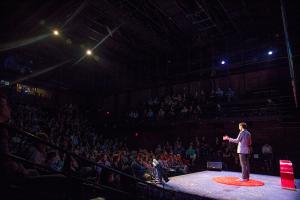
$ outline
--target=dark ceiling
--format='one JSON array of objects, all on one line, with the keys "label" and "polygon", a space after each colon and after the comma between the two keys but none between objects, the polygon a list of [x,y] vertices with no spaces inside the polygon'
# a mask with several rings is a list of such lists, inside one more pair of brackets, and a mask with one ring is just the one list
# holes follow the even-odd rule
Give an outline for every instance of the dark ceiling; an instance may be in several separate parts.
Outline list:
[{"label": "dark ceiling", "polygon": [[[138,85],[147,82],[160,81],[168,79],[172,72],[185,73],[212,65],[214,58],[227,52],[236,51],[261,45],[267,45],[284,41],[279,0],[97,0],[75,1],[39,1],[9,1],[1,2],[2,18],[1,43],[12,48],[0,51],[2,59],[10,55],[19,55],[34,61],[33,67],[33,73],[65,60],[70,59],[77,60],[84,55],[86,48],[92,48],[99,43],[117,27],[120,27],[93,51],[93,58],[85,58],[77,65],[69,64],[42,75],[34,79],[36,82],[68,88],[106,93],[120,89],[133,88]],[[299,32],[299,7],[297,1],[288,1],[287,8],[289,22],[290,34],[293,42]],[[23,39],[33,38],[32,43],[13,49]],[[62,31],[61,37],[54,37],[51,32],[55,27]],[[40,41],[36,37],[51,33]],[[188,67],[189,63],[195,63],[196,68]]]}]

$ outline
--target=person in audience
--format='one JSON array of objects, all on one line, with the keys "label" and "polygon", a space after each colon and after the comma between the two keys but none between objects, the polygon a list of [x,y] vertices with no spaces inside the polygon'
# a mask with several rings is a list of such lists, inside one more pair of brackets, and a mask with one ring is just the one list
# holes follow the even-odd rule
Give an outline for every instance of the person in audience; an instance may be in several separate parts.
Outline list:
[{"label": "person in audience", "polygon": [[152,120],[154,117],[154,111],[153,113],[152,109],[149,109],[149,110],[147,114],[148,119]]},{"label": "person in audience", "polygon": [[160,108],[158,114],[158,119],[163,119],[165,115],[165,112],[163,108]]},{"label": "person in audience", "polygon": [[139,113],[136,109],[133,114],[133,119],[135,119],[135,120],[139,118]]},{"label": "person in audience", "polygon": [[185,164],[180,154],[174,155],[175,158],[175,162],[173,168],[174,168],[180,173],[184,174],[188,173],[188,168],[187,164]]},{"label": "person in audience", "polygon": [[122,168],[122,171],[128,174],[132,173],[131,172],[130,167],[130,161],[128,157],[129,156],[128,153],[129,155],[128,151],[125,150],[121,152],[120,159],[121,164]]},{"label": "person in audience", "polygon": [[79,136],[80,138],[80,133],[76,132],[78,133],[71,135],[70,139],[73,146],[78,146],[79,144],[80,139]]},{"label": "person in audience", "polygon": [[158,160],[161,166],[165,169],[169,169],[170,167],[168,164],[168,162],[169,156],[167,152],[166,151],[164,152],[158,156],[159,158]]},{"label": "person in audience", "polygon": [[203,89],[202,91],[201,89],[200,94],[200,101],[201,105],[205,104],[206,102],[206,95]]},{"label": "person in audience", "polygon": [[230,88],[228,88],[228,90],[226,94],[227,98],[227,102],[231,102],[233,100],[234,96],[234,91]]},{"label": "person in audience", "polygon": [[[114,156],[113,154],[112,163],[111,167],[117,170],[122,171],[122,167],[120,161],[120,156],[117,154],[115,154]],[[112,173],[113,184],[117,186],[121,185],[120,184],[120,175],[115,173]]]},{"label": "person in audience", "polygon": [[222,156],[223,157],[224,169],[226,170],[230,169],[229,168],[230,163],[232,163],[232,157],[233,157],[231,152],[230,152],[229,148],[225,148],[225,151],[224,149]]},{"label": "person in audience", "polygon": [[271,172],[272,170],[273,153],[273,150],[271,145],[267,143],[262,146],[262,157],[264,161],[265,170],[268,172]]},{"label": "person in audience", "polygon": [[181,113],[184,119],[185,118],[187,117],[187,114],[189,111],[185,105],[181,110]]},{"label": "person in audience", "polygon": [[209,95],[210,101],[214,101],[216,96],[215,91],[213,88],[210,93],[210,97]]},{"label": "person in audience", "polygon": [[196,119],[200,119],[200,118],[202,114],[202,110],[200,106],[198,104],[193,110],[194,118]]},{"label": "person in audience", "polygon": [[[11,111],[10,106],[9,106],[7,101],[7,97],[4,92],[5,91],[0,90],[0,173],[1,177],[0,182],[1,186],[6,186],[11,181],[28,174],[27,170],[23,167],[23,165],[18,163],[11,159],[8,155],[9,152],[10,154],[9,147],[9,136],[8,131],[5,127],[5,125],[11,118]],[[7,189],[8,188],[4,187],[3,190]]]},{"label": "person in audience", "polygon": [[197,154],[196,156],[196,151],[193,147],[193,143],[191,142],[189,147],[186,152],[186,156],[190,161],[192,166],[193,165],[194,165],[196,158]]},{"label": "person in audience", "polygon": [[166,152],[171,153],[173,152],[173,149],[172,144],[171,146],[168,140],[165,145],[165,148],[164,148]]},{"label": "person in audience", "polygon": [[96,176],[96,183],[101,183],[101,177],[103,168],[100,166],[99,165],[102,165],[110,167],[110,163],[107,161],[107,157],[106,154],[102,153],[103,154],[99,154],[96,159],[96,163],[98,164],[100,164],[95,166]]},{"label": "person in audience", "polygon": [[223,90],[222,90],[219,88],[218,87],[215,93],[216,97],[219,102],[222,101],[224,93]]},{"label": "person in audience", "polygon": [[57,172],[61,172],[63,168],[63,164],[64,166],[63,160],[61,160],[59,155],[58,155],[56,151],[52,151],[47,154],[46,165],[51,169]]},{"label": "person in audience", "polygon": [[201,143],[200,141],[202,147],[203,146],[206,144],[207,144],[206,137],[204,136],[201,137]]},{"label": "person in audience", "polygon": [[161,153],[162,151],[161,145],[159,144],[158,144],[155,150],[155,154],[157,155]]},{"label": "person in audience", "polygon": [[[33,145],[29,151],[29,153],[28,160],[36,164],[42,165],[46,165],[46,161],[47,155],[46,148],[47,146],[43,143],[39,141],[36,141],[34,147]],[[47,142],[48,140],[48,136],[44,133],[39,133],[38,132],[37,137]]]},{"label": "person in audience", "polygon": [[182,146],[180,141],[177,141],[175,144],[174,150],[173,153],[177,155],[183,156],[185,152],[184,148]]},{"label": "person in audience", "polygon": [[141,163],[141,159],[140,155],[137,155],[135,159],[132,162],[131,166],[134,176],[143,180],[144,178],[144,176],[147,170]]},{"label": "person in audience", "polygon": [[216,117],[221,117],[223,112],[222,109],[221,103],[220,105],[219,102],[216,106]]}]

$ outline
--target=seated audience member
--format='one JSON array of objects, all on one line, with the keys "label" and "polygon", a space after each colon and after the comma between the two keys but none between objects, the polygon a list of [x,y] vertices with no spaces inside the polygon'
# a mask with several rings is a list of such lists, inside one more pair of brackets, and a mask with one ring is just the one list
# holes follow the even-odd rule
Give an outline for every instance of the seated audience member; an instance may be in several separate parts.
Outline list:
[{"label": "seated audience member", "polygon": [[158,161],[160,164],[160,166],[166,170],[169,170],[170,168],[170,166],[168,164],[168,157],[169,157],[167,152],[164,152],[164,153],[158,156],[159,157]]},{"label": "seated audience member", "polygon": [[228,170],[233,160],[232,159],[233,157],[232,152],[230,152],[229,148],[226,148],[224,152],[223,150],[223,156],[222,154],[224,166],[225,171],[226,170]]},{"label": "seated audience member", "polygon": [[184,106],[181,111],[183,113],[187,113],[189,111],[187,107],[185,106]]},{"label": "seated audience member", "polygon": [[262,157],[264,161],[265,169],[267,172],[271,172],[272,168],[273,155],[273,151],[271,145],[270,145],[266,143],[262,147]]},{"label": "seated audience member", "polygon": [[160,119],[164,118],[165,114],[165,110],[164,112],[163,108],[160,108],[158,114],[158,118]]},{"label": "seated audience member", "polygon": [[46,163],[46,164],[49,168],[54,170],[55,171],[60,172],[62,170],[63,166],[63,160],[61,160],[59,155],[54,151],[53,152],[49,152],[47,156]]},{"label": "seated audience member", "polygon": [[9,106],[7,100],[6,96],[3,91],[0,90],[0,174],[2,178],[0,180],[1,186],[4,185],[8,186],[7,185],[8,181],[10,180],[14,180],[19,177],[22,177],[27,174],[27,172],[23,165],[17,163],[10,158],[9,158],[7,154],[9,153],[9,141],[8,143],[9,136],[8,131],[4,126],[4,124],[8,122],[10,120],[11,116],[11,111]]},{"label": "seated audience member", "polygon": [[182,156],[178,154],[176,155],[175,156],[174,165],[172,167],[176,169],[179,173],[186,174],[188,171],[188,167],[183,161],[181,157]]},{"label": "seated audience member", "polygon": [[[117,170],[122,171],[122,167],[120,161],[120,156],[118,154],[114,154],[116,155],[113,155],[112,161],[112,165],[111,167]],[[120,175],[115,173],[112,173],[111,177],[112,176],[113,176],[112,179],[114,185],[119,186],[120,184]]]},{"label": "seated audience member", "polygon": [[217,98],[218,101],[219,99],[219,101],[223,99],[224,92],[222,92],[224,91],[219,88],[218,87],[215,93]]},{"label": "seated audience member", "polygon": [[184,155],[184,151],[185,151],[180,142],[176,142],[175,146],[174,151],[173,153],[177,155],[183,156]]},{"label": "seated audience member", "polygon": [[128,174],[132,173],[131,172],[130,167],[130,162],[128,157],[128,153],[127,151],[123,151],[120,156],[121,156],[120,159],[121,164],[122,168],[122,171]]},{"label": "seated audience member", "polygon": [[139,118],[139,112],[136,110],[135,112],[134,110],[133,117],[135,120]]},{"label": "seated audience member", "polygon": [[153,119],[154,117],[154,111],[153,113],[152,109],[149,109],[148,113],[147,114],[147,118],[149,119]]},{"label": "seated audience member", "polygon": [[[101,181],[101,179],[102,167],[97,165],[95,166],[96,178],[96,183],[100,183]],[[96,163],[101,165],[103,164],[103,160],[104,154],[101,154],[97,156],[96,159]]]},{"label": "seated audience member", "polygon": [[195,119],[196,117],[196,119],[201,117],[202,113],[202,110],[200,106],[198,104],[193,110],[193,115]]},{"label": "seated audience member", "polygon": [[223,113],[222,106],[218,103],[216,106],[216,117],[221,117]]},{"label": "seated audience member", "polygon": [[157,155],[161,153],[162,151],[161,145],[159,144],[158,144],[155,150],[155,154]]},{"label": "seated audience member", "polygon": [[193,143],[191,142],[189,147],[186,152],[186,156],[190,161],[192,166],[193,164],[194,166],[194,163],[196,159],[196,151],[193,147]]},{"label": "seated audience member", "polygon": [[[46,160],[47,156],[46,147],[47,147],[44,143],[37,141],[35,141],[35,144],[31,147],[29,151],[28,160],[36,164],[42,165],[46,165]],[[48,141],[48,136],[44,133],[39,133],[38,132],[37,137],[45,141]]]},{"label": "seated audience member", "polygon": [[74,173],[77,173],[79,171],[80,167],[80,166],[77,160],[72,156],[70,156],[70,171]]},{"label": "seated audience member", "polygon": [[[114,177],[113,173],[111,173],[104,169],[100,166],[96,166],[95,168],[96,172],[96,179],[98,183],[100,182],[108,184],[112,184],[114,181]],[[101,165],[103,165],[107,167],[112,167],[112,165],[107,154],[105,153],[103,153],[98,156],[97,155],[97,160],[96,162]]]},{"label": "seated audience member", "polygon": [[212,100],[214,100],[216,96],[215,91],[213,88],[210,93],[209,99],[210,98]]},{"label": "seated audience member", "polygon": [[131,167],[134,175],[139,178],[143,180],[147,169],[142,165],[140,161],[141,161],[140,155],[137,155],[135,159],[132,162]]},{"label": "seated audience member", "polygon": [[227,98],[227,102],[231,102],[233,100],[234,96],[234,91],[230,88],[228,88],[228,90],[226,94]]},{"label": "seated audience member", "polygon": [[202,91],[201,89],[200,94],[200,98],[199,96],[201,105],[205,104],[206,102],[206,95],[203,89]]}]

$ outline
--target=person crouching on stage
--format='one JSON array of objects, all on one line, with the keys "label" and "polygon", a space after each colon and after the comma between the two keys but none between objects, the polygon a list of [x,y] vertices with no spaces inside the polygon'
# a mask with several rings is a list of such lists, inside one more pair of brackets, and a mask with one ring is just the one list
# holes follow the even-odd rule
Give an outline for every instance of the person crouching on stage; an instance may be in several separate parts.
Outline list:
[{"label": "person crouching on stage", "polygon": [[227,140],[230,142],[234,143],[238,143],[237,152],[239,155],[240,163],[242,170],[242,178],[239,180],[243,182],[245,181],[249,181],[250,171],[249,158],[250,160],[250,152],[252,141],[251,137],[251,133],[247,130],[247,124],[243,122],[241,123],[239,123],[239,129],[240,131],[238,137],[235,139],[228,137],[227,135],[223,136],[223,140]]},{"label": "person crouching on stage", "polygon": [[160,163],[155,159],[154,158],[152,163],[154,167],[154,171],[155,181],[156,183],[160,184],[164,183],[162,181],[163,178],[165,182],[168,182],[169,180],[165,172],[164,171],[164,170]]}]

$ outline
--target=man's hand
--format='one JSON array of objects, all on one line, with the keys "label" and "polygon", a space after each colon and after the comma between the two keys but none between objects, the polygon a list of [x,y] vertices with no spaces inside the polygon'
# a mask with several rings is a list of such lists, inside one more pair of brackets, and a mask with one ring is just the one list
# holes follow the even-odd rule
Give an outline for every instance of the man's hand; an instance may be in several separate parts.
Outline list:
[{"label": "man's hand", "polygon": [[223,140],[228,140],[229,138],[226,134],[224,137],[223,135]]}]

